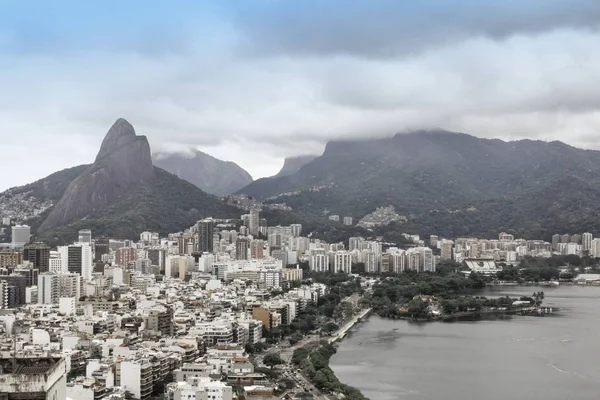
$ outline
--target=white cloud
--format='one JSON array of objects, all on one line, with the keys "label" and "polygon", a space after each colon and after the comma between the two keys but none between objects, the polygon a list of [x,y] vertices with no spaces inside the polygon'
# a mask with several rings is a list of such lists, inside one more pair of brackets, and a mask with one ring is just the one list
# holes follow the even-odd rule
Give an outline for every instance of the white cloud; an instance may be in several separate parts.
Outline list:
[{"label": "white cloud", "polygon": [[[559,139],[571,144],[600,149],[595,139],[600,127],[600,93],[595,89],[600,81],[600,56],[596,50],[600,37],[596,31],[557,30],[530,36],[514,35],[500,41],[476,37],[402,58],[364,58],[357,55],[279,55],[252,57],[238,53],[241,41],[229,31],[218,47],[185,46],[186,52],[146,54],[89,50],[61,56],[28,54],[0,56],[0,120],[4,153],[0,163],[5,172],[0,188],[26,183],[60,169],[93,160],[104,134],[117,117],[125,117],[135,126],[138,133],[147,135],[153,149],[179,150],[196,147],[217,157],[238,162],[256,178],[276,173],[287,155],[315,154],[323,150],[326,140],[357,137],[377,137],[422,127],[437,127],[469,133],[482,137]],[[193,34],[188,41],[198,40]]]}]

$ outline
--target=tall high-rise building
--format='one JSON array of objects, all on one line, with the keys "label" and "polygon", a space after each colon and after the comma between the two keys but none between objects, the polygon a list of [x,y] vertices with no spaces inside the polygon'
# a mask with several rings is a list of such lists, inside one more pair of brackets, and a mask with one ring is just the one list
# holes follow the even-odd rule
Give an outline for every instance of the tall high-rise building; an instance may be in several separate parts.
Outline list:
[{"label": "tall high-rise building", "polygon": [[38,304],[58,304],[60,296],[60,282],[59,275],[54,274],[50,273],[44,273],[39,275],[38,282]]},{"label": "tall high-rise building", "polygon": [[33,264],[34,268],[38,269],[40,273],[44,273],[49,271],[50,248],[47,244],[40,242],[25,245],[23,253],[23,257],[24,261],[28,261]]},{"label": "tall high-rise building", "polygon": [[[13,274],[18,274],[27,277],[27,286],[29,287],[38,285],[39,271],[37,268],[34,268],[22,266],[23,267],[18,267],[13,270]],[[28,265],[31,266],[31,264]]]},{"label": "tall high-rise building", "polygon": [[302,229],[302,224],[291,224],[290,227],[291,231],[291,235],[294,237],[298,237],[301,235]]},{"label": "tall high-rise building", "polygon": [[260,211],[258,208],[254,208],[250,210],[249,219],[249,227],[248,225],[250,235],[257,236],[258,236],[259,232],[260,224]]},{"label": "tall high-rise building", "polygon": [[393,272],[393,258],[392,254],[386,253],[385,253],[381,255],[381,260],[380,273],[386,273]]},{"label": "tall high-rise building", "polygon": [[67,271],[69,273],[75,273],[81,275],[85,281],[91,280],[93,269],[93,259],[90,243],[79,243],[73,245],[57,247],[61,257],[62,269]]},{"label": "tall high-rise building", "polygon": [[77,274],[64,274],[62,275],[58,275],[59,279],[59,289],[60,297],[74,297],[78,302],[81,295],[81,287],[82,277]]},{"label": "tall high-rise building", "polygon": [[249,245],[249,241],[247,238],[243,237],[238,237],[236,243],[236,259],[239,260],[247,260],[248,258]]},{"label": "tall high-rise building", "polygon": [[78,242],[81,243],[86,243],[91,244],[92,242],[92,234],[91,230],[87,229],[83,229],[85,230],[80,230],[78,234]]},{"label": "tall high-rise building", "polygon": [[106,237],[99,237],[94,240],[94,262],[98,262],[102,261],[102,256],[108,254],[109,254],[110,250],[109,245],[109,239]]},{"label": "tall high-rise building", "polygon": [[132,247],[123,247],[115,250],[115,265],[122,266],[126,266],[130,263],[136,261],[138,257],[138,252],[136,248]]},{"label": "tall high-rise building", "polygon": [[554,234],[552,237],[552,248],[553,250],[557,250],[558,248],[558,244],[561,243],[561,235],[557,234]]},{"label": "tall high-rise building", "polygon": [[318,250],[314,250],[311,255],[309,259],[309,266],[311,271],[321,272],[325,272],[329,271],[329,258],[323,249]]},{"label": "tall high-rise building", "polygon": [[597,238],[592,240],[591,245],[590,251],[590,255],[595,258],[600,258],[600,239]]},{"label": "tall high-rise building", "polygon": [[370,250],[364,250],[361,255],[362,262],[364,263],[365,268],[365,272],[374,273],[379,272],[379,264],[380,258],[374,251]]},{"label": "tall high-rise building", "polygon": [[438,235],[430,235],[429,244],[432,247],[437,247],[439,239]]},{"label": "tall high-rise building", "polygon": [[452,259],[452,255],[453,241],[445,239],[441,241],[440,245],[441,253],[441,257],[439,257],[443,260],[450,260]]},{"label": "tall high-rise building", "polygon": [[593,239],[593,235],[591,233],[587,233],[587,232],[582,234],[582,250],[589,253],[589,252],[591,249],[591,244]]},{"label": "tall high-rise building", "polygon": [[251,259],[260,259],[264,258],[264,241],[262,240],[254,240],[250,243],[250,247]]},{"label": "tall high-rise building", "polygon": [[152,266],[157,266],[159,271],[164,271],[165,267],[166,259],[166,253],[164,249],[160,248],[152,248],[147,250],[147,257],[150,261]]},{"label": "tall high-rise building", "polygon": [[13,274],[11,275],[0,275],[0,282],[5,281],[2,285],[2,308],[14,308],[26,304],[26,290],[28,283],[28,277],[20,274]]},{"label": "tall high-rise building", "polygon": [[351,273],[352,261],[352,256],[350,252],[346,251],[338,251],[331,253],[332,257],[333,272],[338,273],[340,272]]},{"label": "tall high-rise building", "polygon": [[364,242],[364,238],[360,237],[350,237],[349,240],[349,250],[351,251],[356,249],[361,250],[362,250],[362,243]]},{"label": "tall high-rise building", "polygon": [[213,219],[208,218],[197,222],[197,246],[199,252],[207,252],[212,253],[214,248],[214,223]]},{"label": "tall high-rise building", "polygon": [[569,234],[563,234],[561,237],[561,243],[569,243],[571,240],[571,238]]},{"label": "tall high-rise building", "polygon": [[26,225],[14,225],[11,230],[12,236],[12,244],[11,242],[13,248],[18,248],[22,247],[30,241],[31,231],[30,226]]},{"label": "tall high-rise building", "polygon": [[419,249],[421,261],[422,269],[424,271],[435,272],[435,263],[432,250],[430,248],[426,247],[421,247],[417,249]]},{"label": "tall high-rise building", "polygon": [[259,221],[259,234],[265,236],[267,235],[267,231],[268,227],[267,220],[264,218],[260,218]]},{"label": "tall high-rise building", "polygon": [[63,260],[60,252],[56,251],[51,251],[50,253],[49,268],[49,272],[51,272],[57,274],[64,274],[68,273],[66,265],[64,267],[63,264]]},{"label": "tall high-rise building", "polygon": [[190,255],[196,251],[196,236],[189,234],[183,234],[177,238],[178,244],[178,255]]},{"label": "tall high-rise building", "polygon": [[347,226],[351,226],[353,223],[353,217],[348,216],[344,216],[346,217],[343,217],[343,224]]}]

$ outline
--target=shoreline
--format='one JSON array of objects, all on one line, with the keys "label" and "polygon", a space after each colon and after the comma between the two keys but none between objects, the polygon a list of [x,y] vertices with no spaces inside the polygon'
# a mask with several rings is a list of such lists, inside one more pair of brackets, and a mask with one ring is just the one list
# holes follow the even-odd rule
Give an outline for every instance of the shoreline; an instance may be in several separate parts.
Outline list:
[{"label": "shoreline", "polygon": [[[311,364],[311,353],[319,350],[327,346],[330,346],[336,351],[328,357],[326,361],[326,365],[325,369],[329,370],[332,376],[342,387],[342,394],[351,400],[371,400],[362,394],[360,390],[354,387],[341,382],[329,365],[331,357],[337,350],[336,343],[340,343],[347,335],[350,330],[359,323],[363,321],[370,316],[373,308],[369,308],[361,311],[359,314],[355,316],[331,337],[326,339],[326,345],[319,343],[317,347],[312,349],[310,353],[307,356],[308,363]],[[327,394],[317,387],[314,379],[310,375],[307,370],[307,368],[300,364],[300,370],[305,379],[317,388],[322,395],[326,397],[333,394]]]}]

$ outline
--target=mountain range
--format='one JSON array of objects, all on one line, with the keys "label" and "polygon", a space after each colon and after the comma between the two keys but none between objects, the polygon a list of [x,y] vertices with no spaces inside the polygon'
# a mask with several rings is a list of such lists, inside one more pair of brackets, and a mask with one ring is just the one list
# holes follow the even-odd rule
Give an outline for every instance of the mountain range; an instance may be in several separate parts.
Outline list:
[{"label": "mountain range", "polygon": [[220,160],[200,151],[192,149],[189,153],[156,153],[152,156],[154,165],[163,169],[195,185],[205,192],[219,196],[224,196],[229,195],[250,184],[253,180],[250,174],[235,163],[230,161],[224,161]]},{"label": "mountain range", "polygon": [[332,213],[360,218],[379,207],[391,205],[407,219],[396,229],[424,234],[437,234],[453,237],[467,235],[495,236],[500,230],[531,237],[546,238],[557,232],[600,232],[600,220],[596,217],[600,211],[600,152],[578,149],[557,141],[551,142],[524,140],[507,142],[495,139],[483,139],[465,134],[434,130],[399,134],[385,139],[333,141],[327,144],[323,154],[302,166],[292,173],[257,180],[239,191],[244,194],[291,206],[295,213],[306,218]]},{"label": "mountain range", "polygon": [[[503,230],[527,238],[549,238],[553,233],[600,232],[600,151],[578,149],[563,143],[526,140],[508,142],[437,130],[405,133],[382,139],[334,141],[328,143],[322,156],[290,157],[277,175],[252,182],[238,191],[271,203],[285,203],[293,209],[292,213],[281,212],[268,222],[305,221],[307,226],[329,224],[326,215],[353,216],[355,222],[379,207],[392,206],[403,217],[375,231],[394,238],[401,232],[441,235],[447,237],[468,236],[493,237]],[[198,188],[203,185],[214,193],[226,193],[251,180],[250,176],[232,163],[226,163],[199,152],[185,160],[178,156],[155,155],[154,163],[171,159],[169,169],[190,181],[182,179],[153,164],[149,143],[145,137],[136,135],[134,128],[126,120],[120,119],[108,130],[94,163],[62,170],[31,184],[10,189],[0,194],[0,209],[4,215],[30,216],[27,220],[38,238],[54,243],[74,240],[79,229],[91,228],[95,234],[132,239],[147,229],[165,234],[180,231],[201,217],[236,218],[242,212],[221,199]],[[224,182],[206,176],[222,176]],[[194,179],[204,173],[204,181]]]},{"label": "mountain range", "polygon": [[79,229],[92,229],[94,235],[104,235],[120,238],[134,238],[144,231],[156,231],[164,234],[184,230],[201,217],[238,218],[241,210],[227,204],[222,199],[202,191],[192,184],[152,164],[150,147],[146,137],[137,135],[132,125],[124,119],[118,119],[109,130],[93,163],[63,170],[28,185],[10,189],[0,194],[0,206],[5,213],[29,215],[36,216],[27,220],[37,237],[50,243],[57,243],[75,240]]}]

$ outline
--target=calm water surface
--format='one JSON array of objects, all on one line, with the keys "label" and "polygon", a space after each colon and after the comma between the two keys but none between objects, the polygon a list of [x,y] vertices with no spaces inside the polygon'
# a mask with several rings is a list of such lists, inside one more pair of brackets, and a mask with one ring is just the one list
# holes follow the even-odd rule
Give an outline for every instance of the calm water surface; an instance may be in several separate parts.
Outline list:
[{"label": "calm water surface", "polygon": [[341,343],[337,354],[331,359],[331,367],[341,381],[359,389],[372,400],[416,399],[421,400],[459,400],[472,399],[491,400],[524,399],[558,400],[579,399],[600,400],[600,287],[561,286],[557,287],[506,287],[485,290],[486,297],[531,295],[534,291],[544,290],[545,296],[544,305],[569,309],[551,317],[514,317],[510,320],[419,324],[382,319],[374,316],[354,328],[350,335]]}]

